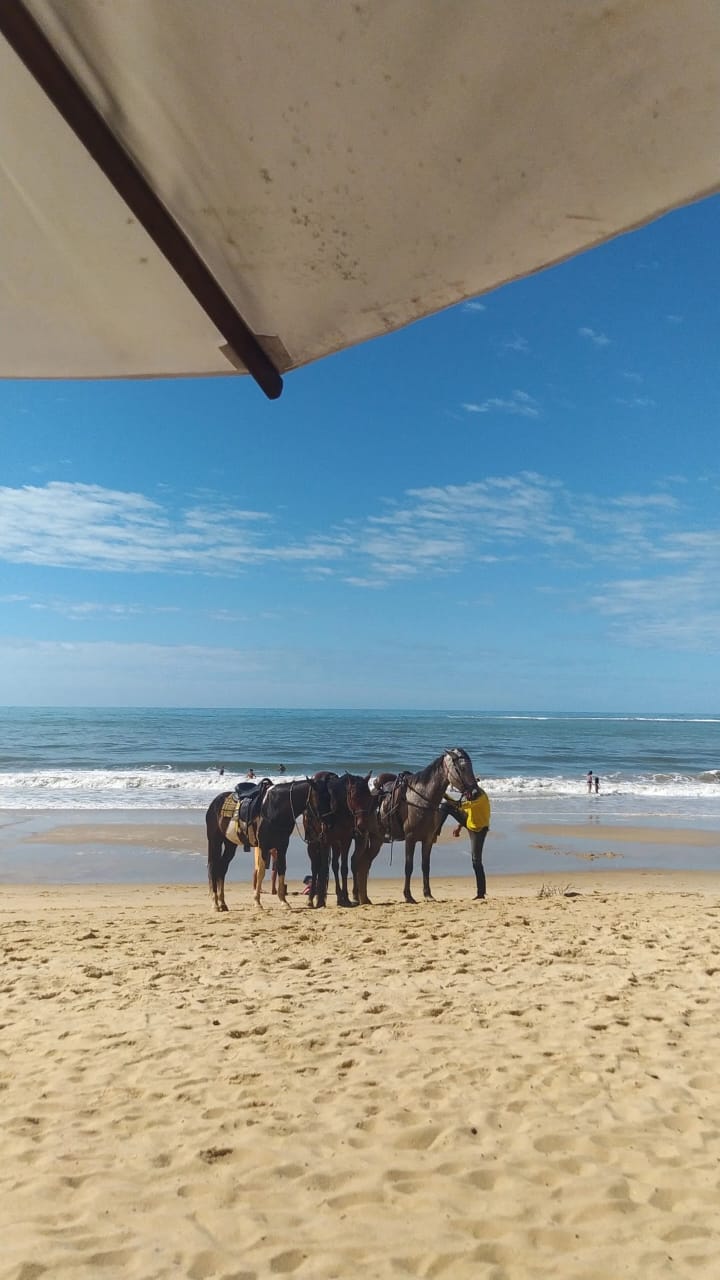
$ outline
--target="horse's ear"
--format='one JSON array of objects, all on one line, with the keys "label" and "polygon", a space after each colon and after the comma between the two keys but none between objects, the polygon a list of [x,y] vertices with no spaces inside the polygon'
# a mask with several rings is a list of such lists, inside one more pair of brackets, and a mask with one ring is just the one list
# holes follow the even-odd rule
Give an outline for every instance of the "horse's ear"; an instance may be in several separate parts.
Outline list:
[{"label": "horse's ear", "polygon": [[372,770],[370,770],[365,776],[365,781],[368,783],[372,775]]}]

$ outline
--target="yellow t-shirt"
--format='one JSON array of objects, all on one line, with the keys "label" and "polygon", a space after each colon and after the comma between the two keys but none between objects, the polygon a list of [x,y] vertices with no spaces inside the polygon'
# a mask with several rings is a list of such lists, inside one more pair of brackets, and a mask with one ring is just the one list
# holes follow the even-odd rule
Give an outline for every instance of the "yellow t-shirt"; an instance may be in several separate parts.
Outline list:
[{"label": "yellow t-shirt", "polygon": [[480,789],[479,795],[474,800],[460,802],[457,807],[465,813],[467,829],[471,831],[481,830],[490,826],[490,801],[484,790]]}]

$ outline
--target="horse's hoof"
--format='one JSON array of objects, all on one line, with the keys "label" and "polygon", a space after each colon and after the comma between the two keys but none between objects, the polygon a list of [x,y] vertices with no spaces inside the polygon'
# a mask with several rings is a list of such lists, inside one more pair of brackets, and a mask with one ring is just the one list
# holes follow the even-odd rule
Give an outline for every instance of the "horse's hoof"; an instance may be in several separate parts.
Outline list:
[{"label": "horse's hoof", "polygon": [[228,906],[224,903],[222,903],[219,909],[222,912],[228,912],[229,910]]},{"label": "horse's hoof", "polygon": [[411,894],[405,894],[404,899],[407,904],[417,905],[416,901]]}]

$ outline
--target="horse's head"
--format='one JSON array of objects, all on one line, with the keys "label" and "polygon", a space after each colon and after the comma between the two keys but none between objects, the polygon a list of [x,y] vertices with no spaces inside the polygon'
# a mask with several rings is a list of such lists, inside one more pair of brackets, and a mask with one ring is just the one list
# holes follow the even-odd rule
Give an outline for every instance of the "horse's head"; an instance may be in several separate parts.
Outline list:
[{"label": "horse's head", "polygon": [[308,795],[306,808],[318,822],[323,833],[331,826],[334,818],[334,807],[332,793],[332,782],[338,776],[328,771],[321,771],[308,780]]},{"label": "horse's head", "polygon": [[461,793],[473,799],[477,796],[479,789],[470,756],[463,748],[456,747],[446,750],[443,759],[445,766],[448,784]]},{"label": "horse's head", "polygon": [[355,835],[367,835],[369,818],[374,808],[376,798],[371,791],[369,785],[370,773],[364,776],[347,774],[345,781],[345,796],[347,807],[352,817]]}]

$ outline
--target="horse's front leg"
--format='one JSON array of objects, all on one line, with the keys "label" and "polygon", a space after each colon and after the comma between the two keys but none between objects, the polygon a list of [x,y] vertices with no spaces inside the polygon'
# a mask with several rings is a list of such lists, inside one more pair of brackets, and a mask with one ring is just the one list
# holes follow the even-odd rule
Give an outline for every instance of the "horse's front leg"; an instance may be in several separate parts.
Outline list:
[{"label": "horse's front leg", "polygon": [[350,841],[345,841],[342,846],[341,851],[341,862],[340,866],[341,874],[341,885],[342,905],[347,907],[351,906],[348,891],[348,869]]},{"label": "horse's front leg", "polygon": [[[335,885],[336,901],[338,906],[342,906],[341,887],[339,875],[340,863],[340,850],[334,839],[331,844],[331,862]],[[328,866],[328,882],[329,878],[330,869]]]},{"label": "horse's front leg", "polygon": [[356,842],[352,862],[353,884],[353,900],[358,905],[370,905],[367,893],[368,878],[371,858],[369,837],[365,837],[361,845]]},{"label": "horse's front leg", "polygon": [[321,879],[322,856],[321,847],[317,841],[312,841],[308,843],[308,853],[310,861],[311,877],[311,882],[307,899],[307,906],[312,909],[316,904],[316,899],[318,900],[317,905],[319,906]]},{"label": "horse's front leg", "polygon": [[353,859],[353,892],[356,902],[360,905],[372,905],[368,895],[368,882],[370,868],[382,845],[382,838],[377,839],[366,835],[360,844],[356,844]]},{"label": "horse's front leg", "polygon": [[287,859],[287,844],[284,849],[282,848],[271,850],[271,853],[275,853],[278,877],[277,882],[277,894],[279,901],[283,903],[288,909],[292,909],[287,901],[286,869]]},{"label": "horse's front leg", "polygon": [[317,867],[316,906],[322,908],[326,907],[329,882],[331,849],[327,840],[323,840],[318,847]]},{"label": "horse's front leg", "polygon": [[411,880],[414,863],[414,854],[416,841],[414,839],[406,838],[405,843],[405,868],[404,891],[404,899],[406,903],[415,904],[415,900],[412,895],[411,890]]},{"label": "horse's front leg", "polygon": [[432,836],[422,842],[422,854],[421,858],[423,883],[423,895],[426,900],[433,900],[433,897],[430,886],[430,857],[434,839]]},{"label": "horse's front leg", "polygon": [[262,887],[267,865],[263,855],[263,851],[260,846],[255,846],[254,853],[254,873],[253,877],[254,899],[256,905],[262,909],[261,899]]}]

